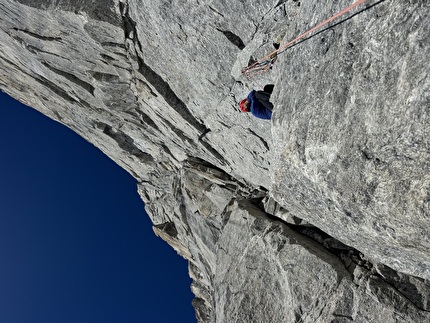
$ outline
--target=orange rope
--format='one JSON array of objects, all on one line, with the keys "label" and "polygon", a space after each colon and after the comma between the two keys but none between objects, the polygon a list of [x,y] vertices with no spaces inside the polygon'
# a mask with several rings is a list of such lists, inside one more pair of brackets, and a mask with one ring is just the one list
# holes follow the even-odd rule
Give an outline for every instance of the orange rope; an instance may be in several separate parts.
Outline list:
[{"label": "orange rope", "polygon": [[270,53],[251,65],[246,68],[242,70],[242,74],[248,76],[249,72],[257,71],[261,70],[265,71],[271,68],[266,66],[269,63],[273,64],[273,58],[279,53],[299,40],[325,25],[348,12],[354,8],[360,5],[367,0],[357,0],[357,1],[344,9],[333,16],[314,27],[285,44],[276,50]]}]

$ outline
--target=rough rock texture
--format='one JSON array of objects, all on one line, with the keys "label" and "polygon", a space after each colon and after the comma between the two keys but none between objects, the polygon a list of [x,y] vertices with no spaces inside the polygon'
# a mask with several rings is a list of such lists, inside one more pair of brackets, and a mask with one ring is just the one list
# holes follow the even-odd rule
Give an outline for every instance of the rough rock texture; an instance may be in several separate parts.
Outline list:
[{"label": "rough rock texture", "polygon": [[[429,67],[422,64],[430,52],[429,2],[425,1],[401,1],[385,1],[362,12],[357,16],[289,51],[278,68],[283,70],[279,81],[288,91],[278,90],[273,132],[274,161],[272,193],[276,200],[298,217],[303,218],[343,241],[395,269],[428,278],[430,274],[430,232],[429,227],[430,201],[430,90]],[[324,9],[324,1],[319,1],[316,8],[317,12]],[[301,7],[305,11],[310,4],[306,1]]]},{"label": "rough rock texture", "polygon": [[[139,181],[139,192],[154,224],[154,231],[188,260],[197,319],[202,322],[429,322],[430,270],[430,152],[430,82],[428,76],[430,4],[425,0],[367,1],[328,27],[284,52],[270,71],[247,79],[240,72],[250,61],[273,50],[273,44],[284,43],[352,3],[348,0],[330,1],[196,1],[77,0],[61,1],[37,0],[0,0],[0,89],[69,127],[100,148]],[[237,111],[237,103],[253,88],[270,82],[275,84],[273,121],[263,121]]]}]

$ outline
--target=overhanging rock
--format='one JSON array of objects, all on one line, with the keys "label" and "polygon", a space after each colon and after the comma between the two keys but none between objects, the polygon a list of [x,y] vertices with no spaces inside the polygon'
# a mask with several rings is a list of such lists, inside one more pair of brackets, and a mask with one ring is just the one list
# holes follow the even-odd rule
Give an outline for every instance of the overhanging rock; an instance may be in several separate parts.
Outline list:
[{"label": "overhanging rock", "polygon": [[[0,85],[2,90],[72,129],[98,147],[137,179],[141,196],[157,233],[189,260],[197,315],[201,322],[280,321],[325,322],[423,322],[428,321],[428,295],[430,231],[430,155],[429,4],[426,0],[367,1],[325,30],[285,51],[268,72],[247,80],[239,71],[249,62],[273,50],[273,44],[283,44],[351,4],[350,0],[330,1],[157,1],[116,0],[99,2],[95,7],[93,1],[2,0],[0,7]],[[237,103],[255,86],[269,82],[276,84],[272,100],[275,106],[273,122],[258,120],[237,110]],[[304,228],[285,224],[282,220],[306,225],[306,231],[315,226],[334,237],[320,240],[315,232],[303,237]],[[262,198],[271,198],[270,217],[258,207]],[[322,248],[329,239],[342,248]]]}]

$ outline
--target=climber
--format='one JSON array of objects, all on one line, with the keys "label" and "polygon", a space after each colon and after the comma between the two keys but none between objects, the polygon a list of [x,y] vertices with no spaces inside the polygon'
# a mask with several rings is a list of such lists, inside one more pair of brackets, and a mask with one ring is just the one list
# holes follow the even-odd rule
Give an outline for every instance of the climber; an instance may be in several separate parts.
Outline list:
[{"label": "climber", "polygon": [[263,119],[271,119],[272,116],[273,104],[269,102],[271,94],[272,94],[274,85],[272,84],[268,84],[264,86],[263,91],[258,91],[252,90],[249,94],[246,99],[242,100],[239,105],[242,112],[251,112],[255,117]]}]

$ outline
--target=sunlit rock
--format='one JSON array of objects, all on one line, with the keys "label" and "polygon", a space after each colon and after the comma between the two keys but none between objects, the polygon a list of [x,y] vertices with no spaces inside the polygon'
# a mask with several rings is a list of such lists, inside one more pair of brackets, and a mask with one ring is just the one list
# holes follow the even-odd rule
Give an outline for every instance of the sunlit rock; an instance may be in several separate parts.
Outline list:
[{"label": "sunlit rock", "polygon": [[[123,0],[95,1],[2,0],[0,7],[0,87],[5,92],[67,126],[91,142],[137,179],[138,189],[156,233],[188,260],[197,319],[202,322],[429,322],[430,234],[430,159],[429,2],[421,0],[366,1],[299,43],[275,56],[270,70],[245,77],[241,69],[355,2],[351,1],[196,1],[149,1]],[[272,121],[260,120],[238,110],[238,103],[253,88],[259,89],[269,83],[275,84],[272,100],[275,107]]]}]

